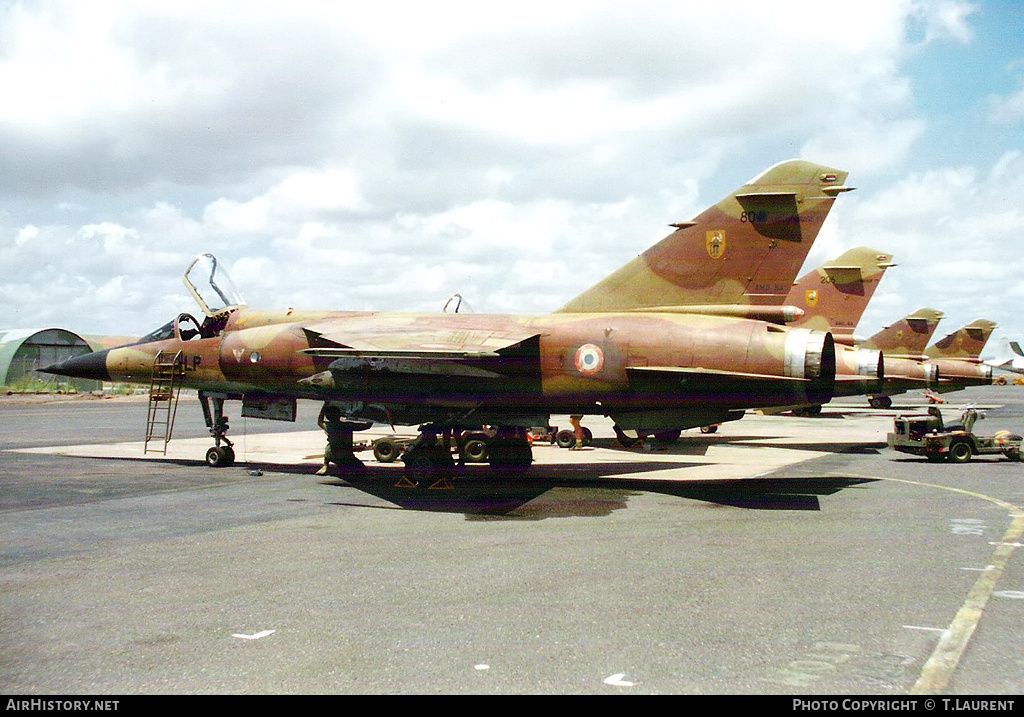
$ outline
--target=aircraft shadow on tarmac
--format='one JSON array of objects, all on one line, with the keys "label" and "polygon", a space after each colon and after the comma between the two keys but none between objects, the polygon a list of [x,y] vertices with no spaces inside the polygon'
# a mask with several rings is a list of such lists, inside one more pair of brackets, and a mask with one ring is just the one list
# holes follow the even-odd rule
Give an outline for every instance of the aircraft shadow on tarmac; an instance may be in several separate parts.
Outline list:
[{"label": "aircraft shadow on tarmac", "polygon": [[769,437],[762,435],[736,435],[719,435],[685,436],[676,441],[664,442],[655,440],[632,447],[624,447],[614,439],[594,439],[590,445],[594,448],[612,450],[626,454],[685,456],[705,456],[709,448],[720,445],[743,446],[757,448],[779,448],[826,453],[876,454],[887,445],[883,442],[868,444],[861,442],[842,443],[838,442],[801,442]]},{"label": "aircraft shadow on tarmac", "polygon": [[[550,464],[536,463],[527,475],[498,472],[483,464],[472,464],[458,469],[451,478],[422,487],[406,480],[401,462],[387,465],[370,463],[357,470],[346,469],[337,479],[323,481],[324,485],[353,488],[387,501],[402,509],[465,514],[468,519],[500,519],[533,520],[561,517],[602,517],[627,507],[629,497],[651,492],[725,506],[762,510],[820,510],[819,496],[833,494],[848,487],[873,481],[844,477],[782,477],[720,480],[637,478],[634,474],[707,467],[704,463],[659,460],[639,462],[627,456],[639,452],[620,448],[625,458],[620,462]],[[255,477],[267,473],[311,475],[314,469],[310,464],[284,464],[250,461],[236,464]],[[857,446],[770,444],[774,446],[833,452],[877,452],[873,447]],[[185,459],[153,459],[154,463],[170,464],[186,467],[207,467],[204,461]],[[705,436],[704,444],[762,440],[760,436],[726,438]],[[694,455],[685,444],[674,444],[661,455]],[[341,505],[387,509],[391,507],[337,501]],[[115,458],[109,459],[136,462],[141,459]],[[751,443],[762,448],[767,444]]]},{"label": "aircraft shadow on tarmac", "polygon": [[[486,466],[467,466],[449,479],[443,479],[430,485],[414,485],[395,467],[369,466],[362,471],[345,473],[340,480],[324,481],[325,485],[356,489],[394,504],[400,509],[466,514],[469,519],[498,519],[537,520],[562,517],[603,517],[628,507],[628,499],[644,492],[652,492],[725,506],[764,510],[820,510],[819,496],[833,494],[848,487],[873,481],[868,479],[819,477],[706,480],[679,480],[627,477],[633,474],[700,466],[676,463],[640,464],[626,462],[585,465],[535,465],[527,476],[498,473]],[[340,501],[335,505],[387,508]]]}]

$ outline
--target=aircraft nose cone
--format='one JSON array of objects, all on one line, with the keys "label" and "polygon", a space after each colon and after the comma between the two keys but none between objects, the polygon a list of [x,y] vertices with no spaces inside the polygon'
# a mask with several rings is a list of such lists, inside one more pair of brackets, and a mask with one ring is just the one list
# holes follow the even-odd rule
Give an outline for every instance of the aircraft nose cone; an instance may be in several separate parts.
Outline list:
[{"label": "aircraft nose cone", "polygon": [[104,381],[112,381],[107,368],[106,361],[109,349],[70,358],[56,364],[40,369],[42,372],[76,378]]}]

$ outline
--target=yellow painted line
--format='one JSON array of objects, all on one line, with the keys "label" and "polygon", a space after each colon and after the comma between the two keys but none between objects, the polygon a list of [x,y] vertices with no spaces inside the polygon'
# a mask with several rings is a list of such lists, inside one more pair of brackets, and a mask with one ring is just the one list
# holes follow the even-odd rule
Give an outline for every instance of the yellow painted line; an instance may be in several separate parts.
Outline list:
[{"label": "yellow painted line", "polygon": [[989,565],[972,587],[965,601],[922,669],[922,673],[909,694],[941,694],[946,690],[976,628],[997,582],[1024,534],[1024,509],[1003,500],[968,490],[916,481],[878,476],[852,476],[848,477],[869,478],[944,490],[993,503],[1009,511],[1012,516],[1012,520],[1001,541],[997,542]]}]

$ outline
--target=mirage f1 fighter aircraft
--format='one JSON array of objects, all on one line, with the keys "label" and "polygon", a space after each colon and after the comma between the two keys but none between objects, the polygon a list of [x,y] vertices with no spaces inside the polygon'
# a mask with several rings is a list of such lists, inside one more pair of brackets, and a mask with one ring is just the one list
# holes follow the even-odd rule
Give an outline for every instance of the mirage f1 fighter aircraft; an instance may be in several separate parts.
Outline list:
[{"label": "mirage f1 fighter aircraft", "polygon": [[836,380],[836,350],[830,332],[784,326],[802,311],[782,303],[837,195],[847,190],[845,172],[795,159],[775,165],[691,221],[678,223],[667,237],[554,313],[542,316],[304,311],[265,312],[246,307],[211,254],[196,258],[184,279],[203,313],[202,321],[184,313],[136,343],[68,360],[45,369],[54,374],[149,384],[157,365],[171,356],[182,386],[197,389],[216,445],[206,455],[211,466],[233,461],[223,416],[224,400],[242,400],[243,415],[295,419],[296,399],[312,399],[337,408],[352,431],[378,423],[420,425],[421,437],[405,454],[406,471],[419,478],[443,474],[452,459],[448,446],[438,449],[437,434],[488,427],[488,455],[492,466],[524,469],[533,461],[526,429],[548,424],[550,414],[607,415],[622,429],[645,433],[672,431],[738,419],[746,408],[828,402]]}]

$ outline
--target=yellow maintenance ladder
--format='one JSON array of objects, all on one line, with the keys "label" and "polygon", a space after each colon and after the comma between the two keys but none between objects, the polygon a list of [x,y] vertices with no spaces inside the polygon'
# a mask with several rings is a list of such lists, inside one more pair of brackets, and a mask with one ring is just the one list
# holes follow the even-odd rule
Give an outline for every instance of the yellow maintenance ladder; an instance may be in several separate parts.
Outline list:
[{"label": "yellow maintenance ladder", "polygon": [[[182,378],[184,374],[181,351],[175,353],[160,351],[154,359],[152,369],[144,453],[151,451],[148,446],[151,441],[163,440],[162,454],[166,455],[166,447],[172,435]],[[154,447],[153,452],[162,450]]]}]

